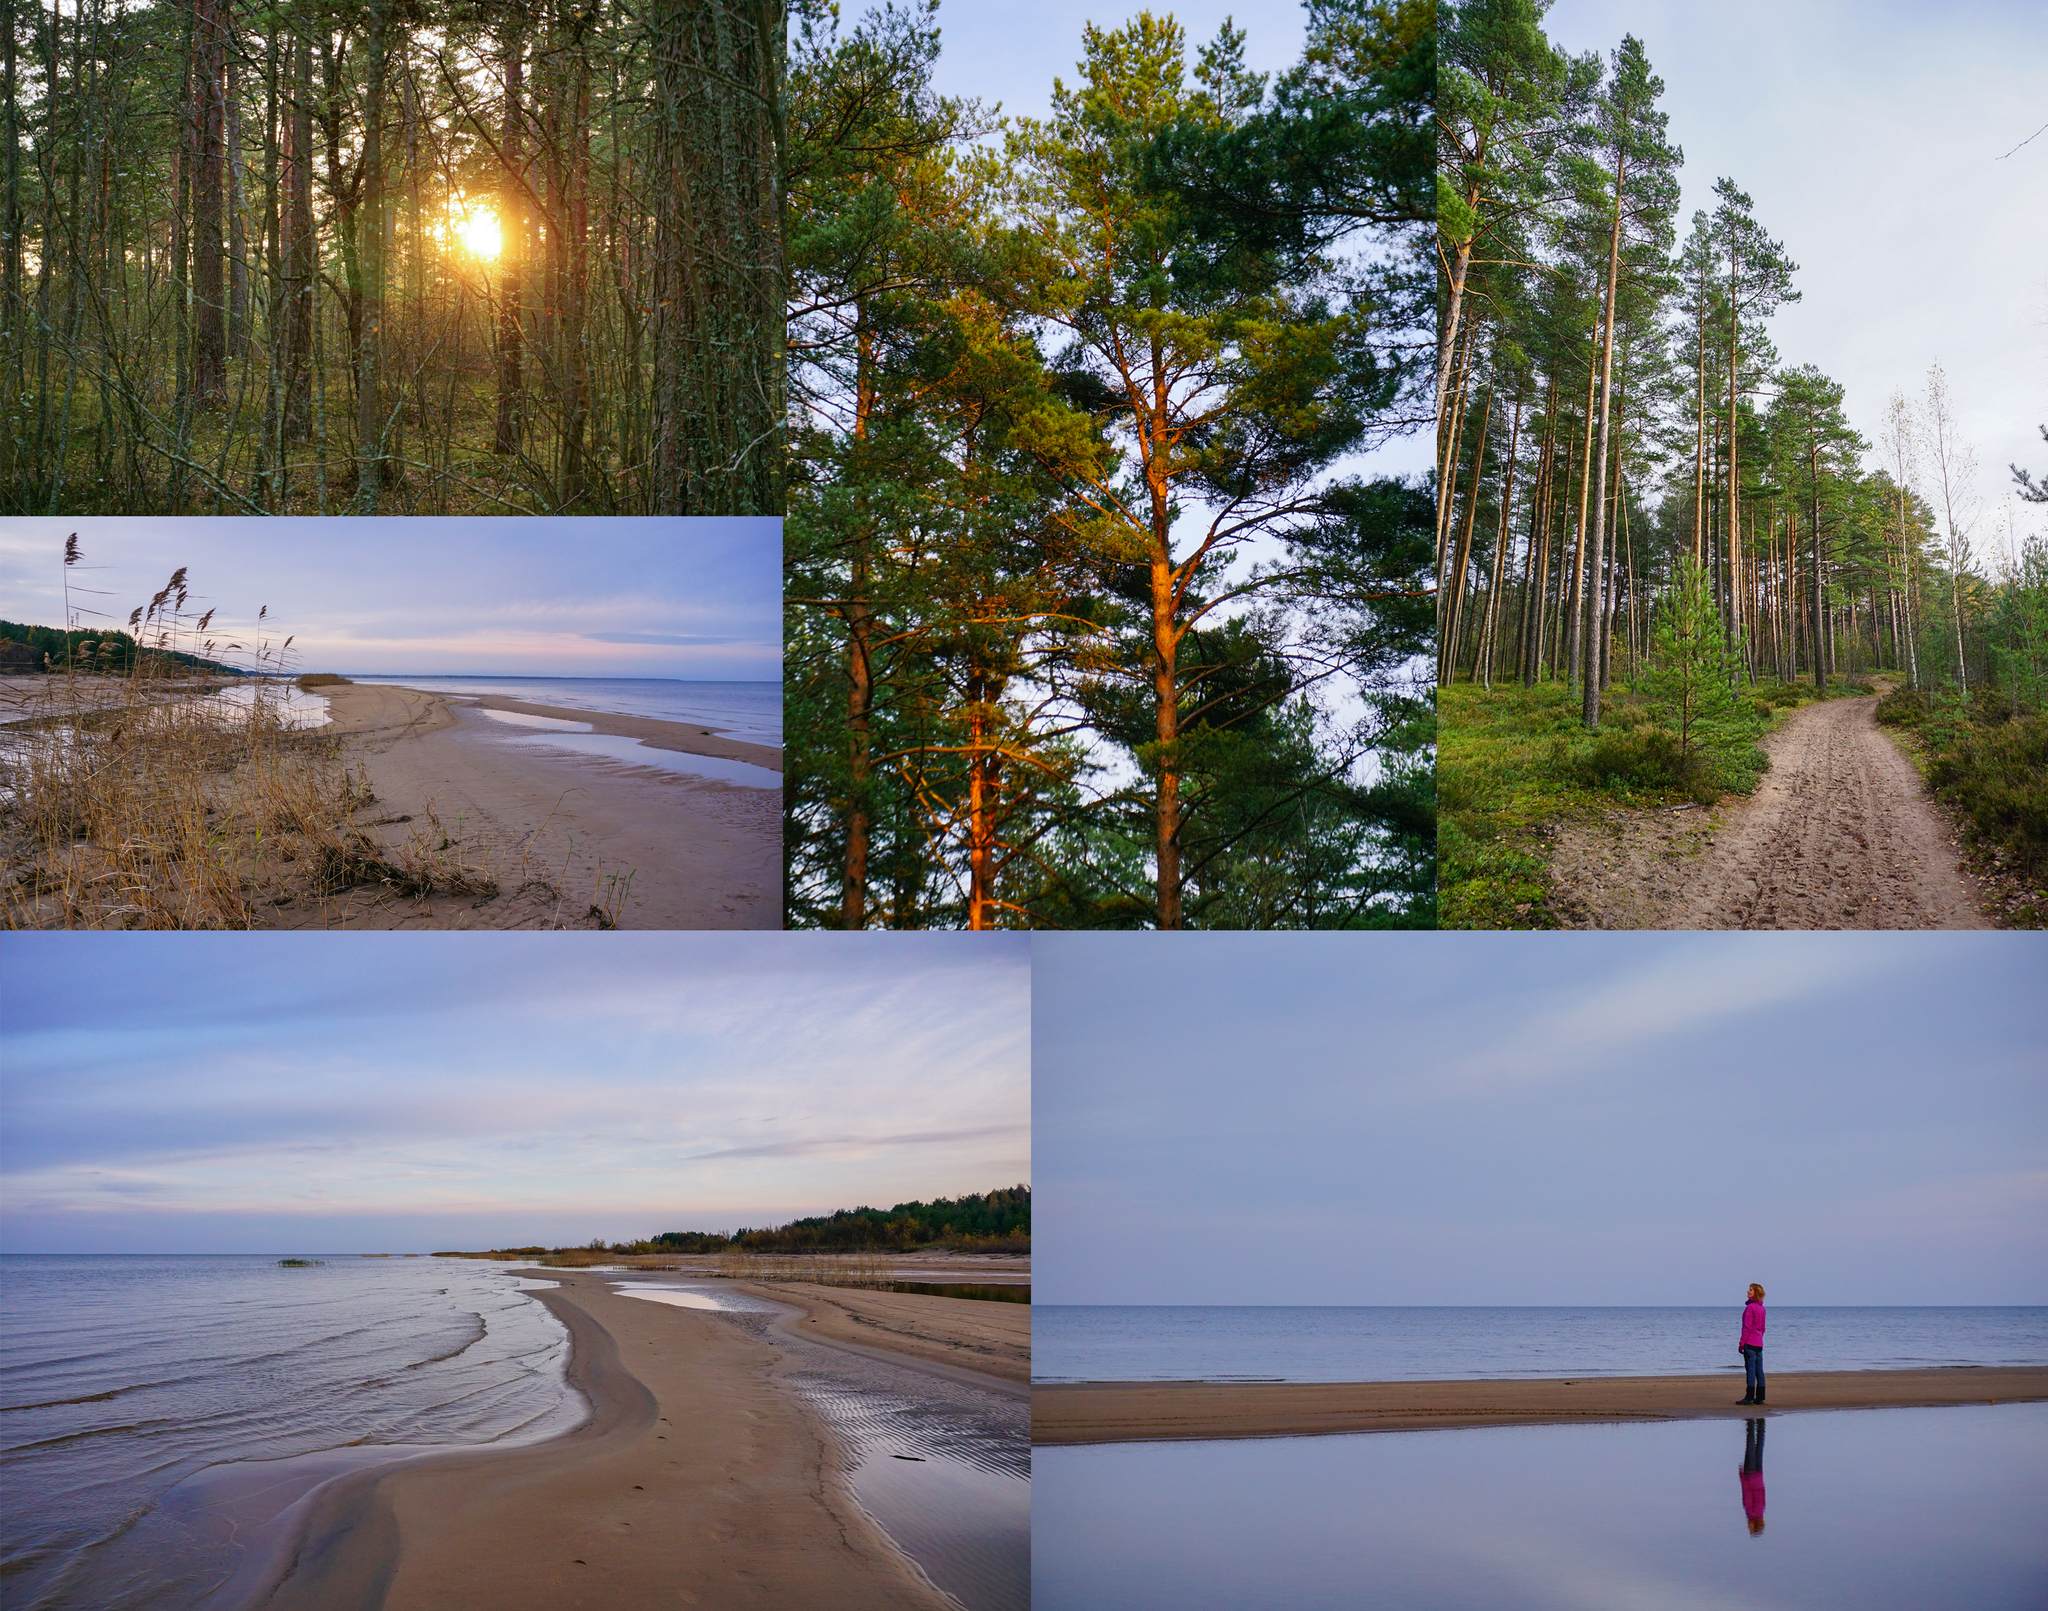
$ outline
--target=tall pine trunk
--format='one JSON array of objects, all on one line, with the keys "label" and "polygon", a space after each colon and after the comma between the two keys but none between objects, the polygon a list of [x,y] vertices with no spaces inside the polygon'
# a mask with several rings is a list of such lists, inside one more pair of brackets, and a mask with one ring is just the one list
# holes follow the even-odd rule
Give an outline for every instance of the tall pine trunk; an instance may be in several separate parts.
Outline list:
[{"label": "tall pine trunk", "polygon": [[646,15],[654,69],[653,145],[650,176],[656,222],[653,275],[652,508],[664,514],[779,515],[782,511],[784,431],[784,276],[780,224],[785,162],[782,89],[785,29],[783,0],[652,0]]},{"label": "tall pine trunk", "polygon": [[521,13],[514,7],[504,25],[503,43],[504,114],[501,141],[500,233],[499,302],[497,317],[497,393],[493,453],[516,454],[521,447],[523,403],[522,378],[522,309],[527,202],[524,157],[523,65],[524,46]]},{"label": "tall pine trunk", "polygon": [[383,136],[389,0],[371,0],[365,49],[366,100],[360,205],[356,222],[362,277],[361,325],[356,348],[356,397],[357,481],[353,512],[374,515],[385,475],[382,439],[384,424],[381,378],[386,311],[387,244]]},{"label": "tall pine trunk", "polygon": [[193,386],[197,406],[207,409],[224,407],[227,340],[222,228],[223,224],[224,111],[223,90],[225,44],[221,7],[225,0],[193,0],[192,73],[195,123],[193,193],[193,288],[195,324]]},{"label": "tall pine trunk", "polygon": [[1598,729],[1607,622],[1603,608],[1604,524],[1617,289],[1626,167],[1625,159],[1618,154],[1615,171],[1615,208],[1611,234],[1602,334],[1600,342],[1601,393],[1596,455],[1596,484],[1591,504],[1590,560],[1586,584],[1590,592],[1586,613],[1590,635],[1582,691],[1582,717],[1588,730]]}]

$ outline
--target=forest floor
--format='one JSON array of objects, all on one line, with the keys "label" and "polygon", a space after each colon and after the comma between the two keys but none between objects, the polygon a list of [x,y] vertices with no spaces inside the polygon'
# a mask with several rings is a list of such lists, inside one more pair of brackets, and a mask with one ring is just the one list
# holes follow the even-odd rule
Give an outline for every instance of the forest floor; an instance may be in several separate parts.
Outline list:
[{"label": "forest floor", "polygon": [[1990,927],[1976,882],[1962,870],[1960,848],[1915,767],[1873,720],[1877,695],[1824,701],[1793,712],[1761,742],[1772,764],[1755,793],[1705,809],[1606,810],[1560,820],[1548,826],[1549,903],[1557,926],[1585,928],[1724,929],[1957,929]]}]

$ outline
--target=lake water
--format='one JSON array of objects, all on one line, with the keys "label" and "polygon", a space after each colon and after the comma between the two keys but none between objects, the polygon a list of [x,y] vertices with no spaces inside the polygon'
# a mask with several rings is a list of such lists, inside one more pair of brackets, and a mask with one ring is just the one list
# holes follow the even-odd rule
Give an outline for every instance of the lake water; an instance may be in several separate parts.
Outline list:
[{"label": "lake water", "polygon": [[[1034,1311],[1033,1372],[1037,1381],[1214,1380],[1347,1381],[1739,1373],[1740,1304],[1712,1307],[1258,1307],[1074,1306],[1040,1304]],[[1926,1368],[1930,1366],[2048,1364],[2048,1308],[1818,1307],[1767,1305],[1766,1366],[1771,1371]]]},{"label": "lake water", "polygon": [[567,1333],[505,1268],[463,1260],[330,1257],[314,1268],[280,1268],[273,1257],[4,1257],[0,1261],[0,1448],[7,1470],[0,1524],[0,1596],[11,1611],[180,1611],[197,1605],[243,1563],[244,1549],[219,1525],[222,1514],[255,1518],[350,1464],[423,1448],[541,1440],[577,1424],[586,1407],[564,1384]]},{"label": "lake water", "polygon": [[694,724],[734,739],[780,747],[782,740],[782,690],[780,682],[696,681],[673,679],[563,678],[430,674],[410,675],[351,675],[354,682],[393,685],[457,695],[492,695],[536,704]]},{"label": "lake water", "polygon": [[1034,1451],[1032,1611],[1233,1611],[1257,1605],[1311,1611],[1381,1607],[1402,1611],[1917,1611],[2038,1611],[2048,1603],[2048,1404],[1787,1414],[1749,1423],[1715,1419],[1655,1425],[1547,1426],[1203,1443],[1044,1448]]}]

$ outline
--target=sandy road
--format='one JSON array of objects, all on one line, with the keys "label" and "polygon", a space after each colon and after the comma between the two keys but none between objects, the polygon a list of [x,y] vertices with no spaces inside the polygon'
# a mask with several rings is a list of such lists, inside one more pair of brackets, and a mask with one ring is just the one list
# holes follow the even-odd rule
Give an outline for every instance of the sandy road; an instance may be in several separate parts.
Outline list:
[{"label": "sandy road", "polygon": [[1762,741],[1773,765],[1752,797],[1725,801],[1710,814],[1625,813],[1600,825],[1578,825],[1560,831],[1551,867],[1565,906],[1586,926],[1686,929],[1977,929],[1991,928],[1919,775],[1873,720],[1877,697],[1832,700],[1802,708]]}]

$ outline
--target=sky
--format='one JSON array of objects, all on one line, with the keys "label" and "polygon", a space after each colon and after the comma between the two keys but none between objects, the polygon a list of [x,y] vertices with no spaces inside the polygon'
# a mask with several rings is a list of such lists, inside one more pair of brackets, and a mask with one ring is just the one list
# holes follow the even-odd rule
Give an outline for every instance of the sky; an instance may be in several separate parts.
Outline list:
[{"label": "sky", "polygon": [[1958,513],[1981,565],[2005,552],[2008,532],[2048,531],[2048,509],[2012,498],[2009,465],[2048,472],[2048,447],[2036,429],[2048,419],[2048,132],[2014,151],[2048,121],[2042,51],[2043,9],[2031,0],[1738,0],[1708,6],[1677,0],[1558,0],[1545,19],[1551,40],[1574,54],[1596,49],[1604,58],[1633,31],[1665,86],[1669,138],[1685,150],[1680,240],[1696,209],[1712,210],[1715,179],[1729,175],[1754,199],[1756,217],[1801,268],[1793,281],[1803,300],[1779,311],[1769,329],[1784,364],[1813,363],[1845,386],[1851,423],[1875,444],[1892,392],[1923,396],[1930,364],[1944,366],[1964,437],[1978,447],[1975,523]]},{"label": "sky", "polygon": [[780,522],[772,519],[673,518],[216,518],[0,518],[0,616],[34,625],[63,624],[66,536],[77,532],[83,557],[69,572],[73,602],[104,613],[80,624],[120,626],[186,565],[192,614],[214,608],[219,641],[252,644],[259,609],[268,605],[267,634],[275,645],[291,634],[294,671],[780,680]]},{"label": "sky", "polygon": [[1325,1304],[1706,1304],[1730,1301],[1754,1279],[1785,1304],[2048,1304],[2048,937],[2031,934],[1478,934],[1329,936],[1218,933],[1135,947],[1119,936],[1035,936],[1033,1036],[1037,1300],[1045,1303]]},{"label": "sky", "polygon": [[645,1238],[664,1230],[730,1230],[835,1210],[983,1191],[1029,1181],[1029,949],[1024,935],[626,934],[188,935],[0,935],[0,1251],[12,1253],[396,1253]]}]

